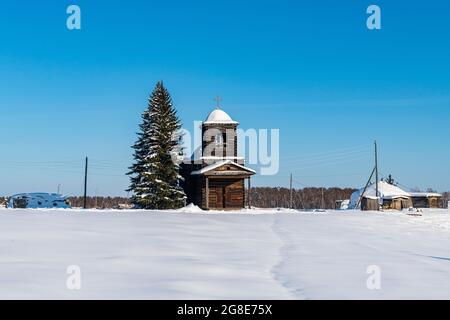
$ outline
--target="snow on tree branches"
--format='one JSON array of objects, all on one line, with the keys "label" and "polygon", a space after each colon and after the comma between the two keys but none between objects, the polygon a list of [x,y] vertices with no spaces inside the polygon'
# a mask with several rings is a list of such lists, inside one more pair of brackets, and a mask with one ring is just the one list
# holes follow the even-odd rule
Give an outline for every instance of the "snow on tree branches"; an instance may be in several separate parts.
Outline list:
[{"label": "snow on tree branches", "polygon": [[162,82],[158,82],[148,101],[148,108],[143,112],[137,142],[133,145],[134,153],[134,161],[129,172],[131,183],[127,191],[133,192],[132,201],[135,207],[149,209],[167,209],[178,208],[184,205],[185,194],[180,185],[179,163],[178,159],[182,158],[181,137],[180,133],[181,125],[175,110],[169,93]]}]

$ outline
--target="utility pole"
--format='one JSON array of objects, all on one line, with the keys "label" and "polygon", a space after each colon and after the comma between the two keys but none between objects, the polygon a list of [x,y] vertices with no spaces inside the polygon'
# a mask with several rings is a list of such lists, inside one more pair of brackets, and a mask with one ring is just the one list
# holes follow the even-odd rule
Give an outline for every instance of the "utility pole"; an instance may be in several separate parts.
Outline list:
[{"label": "utility pole", "polygon": [[293,207],[293,197],[292,182],[293,181],[292,172],[290,175],[290,197],[289,208],[292,209]]},{"label": "utility pole", "polygon": [[325,210],[324,194],[324,187],[322,187],[322,209]]},{"label": "utility pole", "polygon": [[379,210],[379,188],[378,181],[379,183],[378,165],[378,156],[377,147],[377,143],[376,139],[374,143],[375,149],[375,167],[376,191],[376,195],[378,203],[377,210]]},{"label": "utility pole", "polygon": [[84,193],[83,208],[86,209],[87,207],[87,181],[88,163],[88,157],[86,157],[85,162],[85,169],[84,186]]},{"label": "utility pole", "polygon": [[370,176],[364,188],[362,193],[360,195],[358,199],[358,201],[355,207],[355,209],[357,209],[361,203],[361,201],[364,195],[366,190],[367,190],[367,188],[371,182],[373,176],[375,172],[375,167],[374,167]]},{"label": "utility pole", "polygon": [[61,190],[61,184],[58,184],[57,187],[57,194],[60,194]]}]

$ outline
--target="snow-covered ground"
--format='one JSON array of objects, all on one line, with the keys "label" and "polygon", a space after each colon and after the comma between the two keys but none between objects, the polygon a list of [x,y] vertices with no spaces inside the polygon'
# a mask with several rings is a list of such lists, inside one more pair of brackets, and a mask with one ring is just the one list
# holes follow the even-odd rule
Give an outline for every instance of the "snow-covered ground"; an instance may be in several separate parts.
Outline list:
[{"label": "snow-covered ground", "polygon": [[[176,212],[134,211],[32,210],[0,209],[0,298],[77,299],[85,298],[130,299],[381,299],[450,298],[450,210],[428,210],[421,216],[409,216],[404,213],[385,212],[331,211],[320,213],[267,210],[244,211],[237,213],[199,212],[193,207]],[[81,271],[81,290],[69,290],[66,285],[67,269],[71,265],[78,265]],[[367,268],[372,265],[379,266],[381,273],[381,290],[368,290],[366,283],[368,277]]]}]

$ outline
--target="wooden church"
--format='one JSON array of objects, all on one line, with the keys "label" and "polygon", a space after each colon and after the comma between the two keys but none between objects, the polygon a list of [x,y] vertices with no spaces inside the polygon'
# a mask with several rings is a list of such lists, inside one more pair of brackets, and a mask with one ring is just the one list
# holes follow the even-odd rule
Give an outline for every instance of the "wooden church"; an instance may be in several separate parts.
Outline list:
[{"label": "wooden church", "polygon": [[245,185],[247,179],[248,191],[250,188],[250,178],[256,171],[244,166],[244,158],[237,156],[237,131],[238,122],[235,121],[225,112],[218,107],[211,112],[202,124],[202,145],[201,150],[196,151],[189,162],[182,165],[182,174],[184,178],[184,190],[186,194],[188,203],[192,203],[204,209],[223,210],[240,209],[250,205],[250,198],[246,192]]}]

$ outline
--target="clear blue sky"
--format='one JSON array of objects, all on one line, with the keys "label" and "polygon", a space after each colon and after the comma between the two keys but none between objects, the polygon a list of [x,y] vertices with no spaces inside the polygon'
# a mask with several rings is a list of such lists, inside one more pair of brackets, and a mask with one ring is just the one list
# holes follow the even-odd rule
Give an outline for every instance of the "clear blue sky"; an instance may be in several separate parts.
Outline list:
[{"label": "clear blue sky", "polygon": [[[129,179],[123,175],[131,160],[131,148],[140,118],[150,92],[157,80],[162,79],[170,91],[184,126],[191,130],[193,120],[202,120],[214,106],[213,97],[219,94],[223,97],[223,109],[240,122],[242,128],[280,128],[282,169],[278,176],[254,178],[255,185],[287,185],[289,172],[293,171],[295,180],[309,186],[362,186],[372,167],[371,150],[373,140],[377,139],[380,146],[380,171],[385,174],[392,173],[404,186],[433,187],[439,191],[450,190],[450,41],[450,2],[443,1],[330,1],[234,1],[230,0],[200,1],[89,1],[68,1],[2,2],[0,13],[0,194],[39,191],[55,192],[59,183],[66,194],[82,194],[84,155],[92,159],[89,194],[123,195]],[[369,31],[366,27],[366,7],[374,2],[382,8],[382,31]],[[66,30],[66,9],[69,4],[78,4],[82,11],[82,31]]]}]

